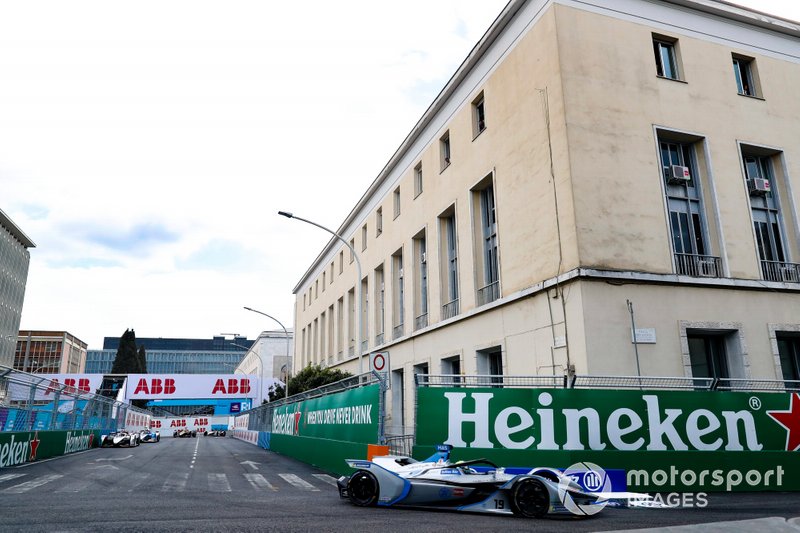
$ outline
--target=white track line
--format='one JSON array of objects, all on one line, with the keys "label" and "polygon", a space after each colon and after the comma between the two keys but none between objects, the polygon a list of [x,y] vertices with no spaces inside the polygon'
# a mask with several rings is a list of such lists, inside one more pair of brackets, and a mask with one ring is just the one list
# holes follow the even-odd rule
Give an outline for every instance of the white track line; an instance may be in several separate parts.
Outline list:
[{"label": "white track line", "polygon": [[261,490],[268,489],[274,491],[278,489],[264,478],[262,474],[250,473],[245,473],[244,476],[256,490]]},{"label": "white track line", "polygon": [[52,474],[44,476],[38,478],[3,490],[2,493],[10,493],[17,494],[26,492],[32,489],[46,484],[62,477],[64,475],[56,474]]},{"label": "white track line", "polygon": [[310,491],[318,491],[320,490],[309,483],[294,474],[279,474],[279,476],[289,483],[297,488]]},{"label": "white track line", "polygon": [[335,487],[337,486],[337,479],[329,475],[325,474],[313,474],[314,477],[326,483]]}]

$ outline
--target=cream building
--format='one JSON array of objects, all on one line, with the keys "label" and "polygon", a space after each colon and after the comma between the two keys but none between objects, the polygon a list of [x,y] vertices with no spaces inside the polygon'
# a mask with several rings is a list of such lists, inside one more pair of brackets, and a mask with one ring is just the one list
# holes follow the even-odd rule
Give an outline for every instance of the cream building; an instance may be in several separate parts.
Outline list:
[{"label": "cream building", "polygon": [[392,383],[389,434],[413,425],[413,374],[633,375],[800,379],[800,141],[800,24],[711,0],[511,0],[338,229],[359,254],[364,278],[358,281],[350,250],[332,239],[296,285],[296,369],[315,362],[357,372],[355,299],[361,283],[365,338],[361,352],[389,351]]}]

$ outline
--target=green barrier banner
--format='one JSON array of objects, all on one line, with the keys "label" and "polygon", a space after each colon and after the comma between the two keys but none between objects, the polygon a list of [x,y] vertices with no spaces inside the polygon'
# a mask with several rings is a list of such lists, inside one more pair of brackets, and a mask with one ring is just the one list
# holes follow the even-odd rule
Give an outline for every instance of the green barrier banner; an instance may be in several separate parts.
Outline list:
[{"label": "green barrier banner", "polygon": [[89,449],[98,446],[99,442],[100,430],[71,430],[69,431],[40,431],[0,433],[0,468],[19,465],[24,463]]},{"label": "green barrier banner", "polygon": [[443,443],[451,444],[462,452],[454,454],[459,458],[485,457],[501,461],[504,465],[566,467],[579,461],[591,461],[605,468],[622,468],[629,472],[629,484],[634,488],[653,490],[680,489],[687,490],[800,490],[800,394],[693,391],[461,388],[423,388],[418,390],[416,443],[420,449]]},{"label": "green barrier banner", "polygon": [[376,443],[378,428],[378,418],[379,386],[375,384],[307,400],[279,407],[273,411],[272,434],[309,437],[361,443]]}]

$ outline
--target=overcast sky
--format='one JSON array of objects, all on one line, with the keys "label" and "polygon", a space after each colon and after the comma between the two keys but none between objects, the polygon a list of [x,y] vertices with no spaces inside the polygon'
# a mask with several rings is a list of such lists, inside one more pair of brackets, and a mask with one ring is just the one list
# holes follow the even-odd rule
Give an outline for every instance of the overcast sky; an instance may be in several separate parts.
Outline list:
[{"label": "overcast sky", "polygon": [[[330,237],[320,230],[276,215],[283,209],[336,229],[462,61],[506,4],[506,0],[307,1],[303,2],[115,1],[0,1],[0,208],[34,241],[21,324],[22,329],[66,330],[99,350],[104,336],[120,336],[126,328],[135,328],[137,336],[209,338],[218,333],[238,333],[253,339],[261,330],[278,328],[277,324],[241,308],[247,305],[277,317],[287,328],[293,326],[293,287]],[[800,2],[788,0],[738,2],[794,20],[800,20]]]}]

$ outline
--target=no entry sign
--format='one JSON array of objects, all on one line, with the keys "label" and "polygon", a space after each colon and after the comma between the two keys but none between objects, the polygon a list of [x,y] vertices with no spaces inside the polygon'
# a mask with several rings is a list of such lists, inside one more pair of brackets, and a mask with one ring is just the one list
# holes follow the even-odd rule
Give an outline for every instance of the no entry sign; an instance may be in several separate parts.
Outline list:
[{"label": "no entry sign", "polygon": [[378,372],[388,372],[389,368],[389,352],[374,352],[370,354],[370,370]]}]

